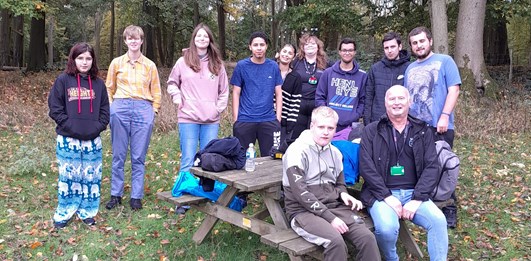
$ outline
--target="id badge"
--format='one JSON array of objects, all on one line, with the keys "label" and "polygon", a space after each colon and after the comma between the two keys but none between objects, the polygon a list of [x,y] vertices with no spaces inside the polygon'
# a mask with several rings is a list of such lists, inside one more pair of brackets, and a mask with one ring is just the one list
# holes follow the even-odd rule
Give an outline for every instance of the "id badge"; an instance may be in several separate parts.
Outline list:
[{"label": "id badge", "polygon": [[317,79],[316,77],[312,75],[309,79],[308,82],[308,83],[313,85],[317,84]]},{"label": "id badge", "polygon": [[397,166],[392,166],[390,169],[391,176],[401,176],[405,175],[404,171],[404,167],[399,165]]}]

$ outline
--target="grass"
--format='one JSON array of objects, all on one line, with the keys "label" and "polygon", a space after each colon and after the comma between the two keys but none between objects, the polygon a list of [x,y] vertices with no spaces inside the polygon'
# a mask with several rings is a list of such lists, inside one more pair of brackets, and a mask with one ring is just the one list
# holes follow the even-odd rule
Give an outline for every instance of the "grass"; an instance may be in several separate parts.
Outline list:
[{"label": "grass", "polygon": [[[104,209],[104,203],[109,200],[111,148],[109,142],[109,131],[103,132],[104,164],[101,205],[96,227],[88,227],[79,220],[73,220],[65,230],[54,231],[51,219],[57,203],[57,175],[54,151],[54,126],[48,118],[43,85],[51,86],[55,73],[41,74],[36,77],[22,77],[14,73],[0,72],[1,111],[0,116],[0,232],[0,260],[257,260],[289,260],[286,255],[259,242],[259,237],[247,231],[220,222],[203,244],[197,245],[190,239],[202,220],[203,214],[191,210],[184,216],[175,215],[172,205],[155,199],[156,192],[170,190],[178,172],[180,156],[174,109],[166,96],[157,120],[157,129],[152,138],[146,165],[144,210],[132,212],[125,197],[123,205],[111,211]],[[531,156],[529,149],[531,138],[529,115],[530,102],[529,91],[523,90],[505,100],[473,102],[462,97],[458,111],[458,128],[455,149],[461,160],[461,173],[457,191],[459,199],[459,226],[450,232],[450,260],[529,260],[531,245]],[[422,250],[426,254],[425,233],[421,228],[411,226]],[[224,114],[221,131],[223,136],[231,134],[230,115],[228,109]],[[252,197],[245,211],[254,212],[262,207]],[[401,250],[401,260],[414,260]],[[20,82],[25,82],[24,95],[20,95]],[[500,127],[488,125],[485,121],[494,123]],[[129,184],[124,195],[129,196]],[[36,97],[32,101],[22,97]]]}]

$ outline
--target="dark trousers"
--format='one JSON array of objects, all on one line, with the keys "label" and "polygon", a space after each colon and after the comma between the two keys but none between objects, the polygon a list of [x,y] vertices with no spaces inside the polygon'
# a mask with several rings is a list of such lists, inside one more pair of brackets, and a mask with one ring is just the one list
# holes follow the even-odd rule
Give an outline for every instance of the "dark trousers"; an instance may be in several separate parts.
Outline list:
[{"label": "dark trousers", "polygon": [[454,136],[454,130],[450,129],[447,130],[447,132],[440,134],[442,133],[438,133],[436,127],[431,127],[435,136],[434,137],[435,140],[444,140],[449,144],[451,148],[453,148]]},{"label": "dark trousers", "polygon": [[236,121],[233,126],[233,135],[239,139],[241,145],[246,149],[248,148],[250,143],[254,143],[258,140],[260,151],[260,156],[262,157],[270,155],[271,149],[273,147],[274,141],[275,132],[278,132],[278,137],[280,134],[280,123],[276,120],[265,122],[244,122]]}]

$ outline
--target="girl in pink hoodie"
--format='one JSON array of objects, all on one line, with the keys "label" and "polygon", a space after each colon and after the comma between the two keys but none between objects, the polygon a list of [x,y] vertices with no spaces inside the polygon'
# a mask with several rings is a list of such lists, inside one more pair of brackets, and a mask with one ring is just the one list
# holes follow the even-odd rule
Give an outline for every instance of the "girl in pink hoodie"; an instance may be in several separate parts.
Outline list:
[{"label": "girl in pink hoodie", "polygon": [[201,23],[193,31],[188,49],[184,51],[184,55],[178,59],[169,77],[167,90],[178,109],[178,122],[181,153],[181,159],[180,172],[187,172],[192,167],[198,144],[202,150],[211,140],[218,138],[220,115],[227,106],[228,100],[228,81],[226,71],[218,48],[214,41],[213,35],[209,27]]}]

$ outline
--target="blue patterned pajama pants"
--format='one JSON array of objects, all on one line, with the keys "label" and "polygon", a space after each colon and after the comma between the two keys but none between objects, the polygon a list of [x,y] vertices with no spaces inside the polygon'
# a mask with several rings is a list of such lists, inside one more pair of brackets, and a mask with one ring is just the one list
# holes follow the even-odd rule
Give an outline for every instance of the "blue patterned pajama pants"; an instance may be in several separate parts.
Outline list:
[{"label": "blue patterned pajama pants", "polygon": [[80,140],[60,135],[58,135],[56,141],[56,153],[59,171],[58,186],[58,205],[53,217],[54,222],[59,223],[67,222],[76,214],[80,219],[93,218],[98,212],[100,201],[100,188],[102,172],[102,147],[100,137],[90,140]]}]

